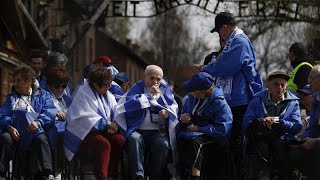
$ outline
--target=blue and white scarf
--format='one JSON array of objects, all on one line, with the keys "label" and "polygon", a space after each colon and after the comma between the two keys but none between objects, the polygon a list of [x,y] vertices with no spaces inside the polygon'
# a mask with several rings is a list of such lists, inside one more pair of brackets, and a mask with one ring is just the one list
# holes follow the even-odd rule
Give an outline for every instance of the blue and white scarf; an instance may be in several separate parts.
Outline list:
[{"label": "blue and white scarf", "polygon": [[[215,81],[217,86],[222,87],[226,100],[231,100],[232,89],[233,77],[234,76],[230,76],[228,77],[216,77],[216,79]],[[235,37],[244,33],[242,29],[236,28],[232,34],[231,34],[226,43],[224,46],[223,51],[222,50],[221,55],[226,52],[228,52]]]},{"label": "blue and white scarf", "polygon": [[116,82],[112,81],[111,86],[109,89],[109,90],[115,97],[117,102],[119,101],[121,97],[125,94],[125,91],[123,90],[122,89]]},{"label": "blue and white scarf", "polygon": [[64,136],[64,149],[66,157],[70,161],[80,146],[80,145],[84,139],[91,130],[94,125],[102,118],[112,122],[113,116],[113,112],[116,107],[116,103],[115,98],[109,91],[102,96],[105,98],[99,98],[96,92],[93,91],[85,79],[84,82],[79,88],[73,99],[72,103],[68,109],[67,114],[67,125]]},{"label": "blue and white scarf", "polygon": [[150,95],[146,94],[145,91],[144,81],[142,80],[134,85],[120,100],[118,103],[115,114],[115,120],[121,128],[125,130],[124,135],[126,139],[133,131],[134,131],[140,126],[144,119],[146,113],[141,113],[133,119],[126,119],[125,113],[135,112],[136,111],[143,110],[147,111],[147,109],[151,107],[156,108],[160,110],[163,109],[167,110],[169,117],[169,134],[170,144],[173,151],[176,143],[175,132],[175,127],[178,123],[177,114],[178,106],[174,99],[172,92],[170,89],[168,84],[163,80],[160,85],[160,89],[162,93],[160,98],[157,100],[151,98]]}]

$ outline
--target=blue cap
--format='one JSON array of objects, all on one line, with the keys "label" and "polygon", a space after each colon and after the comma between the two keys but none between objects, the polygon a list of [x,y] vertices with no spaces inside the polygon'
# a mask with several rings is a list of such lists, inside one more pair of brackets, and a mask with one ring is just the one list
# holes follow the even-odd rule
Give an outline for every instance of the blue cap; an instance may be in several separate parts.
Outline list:
[{"label": "blue cap", "polygon": [[114,79],[116,79],[124,83],[124,82],[128,82],[129,80],[129,79],[128,75],[124,72],[121,72],[117,73],[114,77]]},{"label": "blue cap", "polygon": [[205,72],[197,72],[199,73],[195,73],[192,77],[191,80],[187,81],[183,84],[183,88],[188,92],[193,92],[199,90],[206,90],[210,88],[212,86],[214,79],[211,75]]},{"label": "blue cap", "polygon": [[309,94],[313,94],[314,92],[309,84],[307,85],[306,86],[302,88],[297,90],[296,92],[299,93]]}]

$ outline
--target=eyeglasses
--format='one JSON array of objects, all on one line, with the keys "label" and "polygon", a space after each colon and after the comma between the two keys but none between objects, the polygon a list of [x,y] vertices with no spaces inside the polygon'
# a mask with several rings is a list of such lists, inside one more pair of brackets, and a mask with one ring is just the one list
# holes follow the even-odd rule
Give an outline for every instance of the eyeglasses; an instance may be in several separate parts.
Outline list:
[{"label": "eyeglasses", "polygon": [[57,84],[53,86],[54,88],[59,89],[60,88],[65,89],[67,86],[67,84]]}]

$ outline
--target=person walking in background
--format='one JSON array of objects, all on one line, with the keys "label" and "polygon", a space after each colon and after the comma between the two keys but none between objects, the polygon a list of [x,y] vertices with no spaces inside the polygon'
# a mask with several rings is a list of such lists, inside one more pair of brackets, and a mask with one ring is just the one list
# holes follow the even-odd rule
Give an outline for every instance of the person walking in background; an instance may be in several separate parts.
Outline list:
[{"label": "person walking in background", "polygon": [[302,88],[308,84],[308,79],[305,77],[308,77],[313,66],[314,62],[311,57],[307,55],[307,52],[303,44],[299,42],[296,42],[291,45],[289,49],[288,57],[291,63],[291,65],[293,69],[289,74],[290,78],[288,82],[288,90],[293,91],[291,92],[296,93],[296,90]]},{"label": "person walking in background", "polygon": [[196,72],[203,71],[208,73],[214,77],[216,77],[216,85],[222,88],[226,99],[231,109],[233,116],[233,122],[230,143],[231,150],[233,153],[233,157],[235,161],[237,171],[236,177],[241,178],[242,161],[241,144],[241,126],[246,109],[254,93],[259,92],[263,87],[261,77],[255,70],[256,62],[256,58],[254,49],[248,37],[241,29],[237,27],[237,23],[234,15],[228,12],[220,12],[215,19],[215,27],[210,31],[211,33],[215,32],[219,33],[219,37],[221,38],[220,42],[225,42],[223,49],[219,56],[216,60],[206,65],[194,65],[193,67]]}]

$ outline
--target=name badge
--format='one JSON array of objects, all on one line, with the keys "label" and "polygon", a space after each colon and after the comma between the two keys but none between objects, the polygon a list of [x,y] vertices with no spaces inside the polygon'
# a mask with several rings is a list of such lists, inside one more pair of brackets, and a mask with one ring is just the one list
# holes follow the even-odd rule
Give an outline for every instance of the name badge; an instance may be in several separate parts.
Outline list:
[{"label": "name badge", "polygon": [[160,118],[159,114],[151,113],[151,121],[154,123],[159,123],[160,122]]}]

